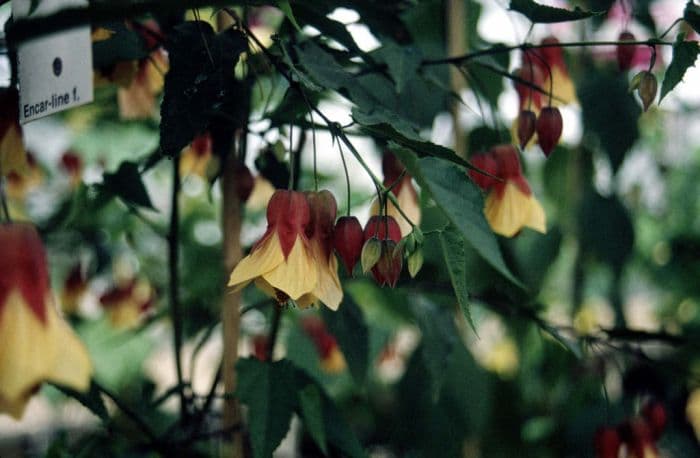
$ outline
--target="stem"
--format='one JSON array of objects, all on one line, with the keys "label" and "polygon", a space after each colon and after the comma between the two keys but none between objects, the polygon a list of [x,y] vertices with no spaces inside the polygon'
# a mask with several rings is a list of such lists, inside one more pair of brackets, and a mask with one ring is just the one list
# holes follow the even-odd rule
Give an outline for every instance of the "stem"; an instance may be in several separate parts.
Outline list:
[{"label": "stem", "polygon": [[279,334],[279,330],[282,312],[282,306],[276,303],[275,303],[273,307],[273,313],[271,327],[266,355],[266,359],[268,362],[272,362],[273,355],[276,342],[277,338]]},{"label": "stem", "polygon": [[663,39],[677,24],[684,20],[684,18],[680,17],[675,20],[659,37],[659,39]]},{"label": "stem", "polygon": [[545,43],[536,45],[527,43],[510,46],[496,46],[456,56],[437,59],[426,59],[421,62],[422,67],[426,66],[448,64],[460,64],[469,60],[484,56],[510,52],[516,50],[536,49],[554,47],[580,47],[603,46],[612,46],[616,45],[623,46],[648,45],[663,45],[672,46],[673,42],[668,42],[656,39],[648,39],[650,40],[638,41],[584,41],[552,43]]},{"label": "stem", "polygon": [[168,238],[168,248],[170,313],[173,326],[174,353],[175,358],[180,401],[181,419],[183,423],[187,423],[188,415],[188,404],[186,395],[184,390],[183,373],[181,358],[181,351],[183,339],[182,332],[182,312],[178,294],[179,278],[178,270],[179,252],[179,204],[178,200],[180,184],[179,161],[175,159],[172,162],[172,179],[170,228]]},{"label": "stem", "polygon": [[159,444],[159,440],[148,424],[116,395],[93,379],[92,383],[95,388],[110,399],[138,428],[142,432],[144,433],[153,444],[157,445]]},{"label": "stem", "polygon": [[0,171],[0,202],[2,209],[3,215],[5,222],[9,223],[13,222],[10,215],[8,206],[4,187],[6,182],[1,170]]},{"label": "stem", "polygon": [[351,208],[351,187],[349,174],[344,154],[341,144],[338,142],[339,151],[345,175],[347,192],[347,216],[350,216]]},{"label": "stem", "polygon": [[289,178],[288,189],[291,190],[295,189],[296,159],[295,153],[293,147],[293,126],[294,125],[290,124],[289,129],[290,129],[289,136],[289,143],[290,165],[290,174]]}]

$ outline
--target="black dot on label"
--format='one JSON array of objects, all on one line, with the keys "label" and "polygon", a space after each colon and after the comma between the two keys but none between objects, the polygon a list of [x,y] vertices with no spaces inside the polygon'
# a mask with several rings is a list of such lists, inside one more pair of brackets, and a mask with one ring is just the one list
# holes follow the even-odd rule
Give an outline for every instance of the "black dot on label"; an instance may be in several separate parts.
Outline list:
[{"label": "black dot on label", "polygon": [[62,72],[62,61],[60,57],[56,57],[53,61],[52,66],[53,72],[55,76],[60,76]]}]

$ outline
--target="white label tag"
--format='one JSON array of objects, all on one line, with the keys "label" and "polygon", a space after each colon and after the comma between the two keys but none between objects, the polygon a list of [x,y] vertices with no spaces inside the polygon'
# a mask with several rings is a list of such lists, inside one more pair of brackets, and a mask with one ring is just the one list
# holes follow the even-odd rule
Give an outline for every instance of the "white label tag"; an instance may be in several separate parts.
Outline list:
[{"label": "white label tag", "polygon": [[[89,25],[39,37],[20,44],[18,48],[18,63],[20,98],[20,123],[24,123],[83,104],[91,102],[93,98],[92,46]],[[87,6],[88,0],[39,0],[37,8],[29,15],[31,0],[12,0],[13,15],[15,19],[50,15],[65,8]]]}]

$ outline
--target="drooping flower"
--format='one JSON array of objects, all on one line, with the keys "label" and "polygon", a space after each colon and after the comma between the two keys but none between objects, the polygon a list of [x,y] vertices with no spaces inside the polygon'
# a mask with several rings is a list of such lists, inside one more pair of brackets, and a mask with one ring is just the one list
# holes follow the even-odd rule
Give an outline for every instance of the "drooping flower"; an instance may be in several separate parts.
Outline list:
[{"label": "drooping flower", "polygon": [[145,312],[153,305],[154,296],[152,288],[147,281],[131,279],[123,284],[115,286],[100,297],[100,302],[106,313],[112,326],[119,329],[127,329],[135,327],[140,324]]},{"label": "drooping flower", "polygon": [[323,371],[331,374],[335,374],[343,371],[347,366],[343,353],[340,350],[335,337],[330,333],[322,320],[316,316],[307,316],[302,321],[302,328],[312,341],[320,357],[320,366]]},{"label": "drooping flower", "polygon": [[277,190],[270,200],[267,209],[267,229],[263,236],[253,247],[250,253],[240,261],[231,274],[228,285],[232,287],[237,292],[253,280],[261,290],[276,298],[279,303],[285,303],[288,299],[297,300],[303,296],[314,292],[318,279],[318,267],[311,250],[310,242],[306,234],[311,221],[311,212],[307,198],[302,192]]},{"label": "drooping flower", "polygon": [[549,93],[551,87],[552,99],[551,105],[565,105],[579,102],[578,101],[575,87],[569,75],[568,68],[564,59],[563,50],[561,46],[555,46],[560,43],[557,38],[552,36],[548,36],[541,41],[541,45],[548,45],[544,47],[526,50],[523,57],[523,67],[535,66],[538,67],[544,79],[542,89]]},{"label": "drooping flower", "polygon": [[37,232],[32,226],[25,224],[0,224],[0,246],[2,250],[0,263],[0,413],[7,413],[17,419],[21,417],[30,398],[43,382],[57,383],[83,392],[89,387],[92,367],[87,351],[70,328],[59,316],[55,308],[51,292],[44,248]]},{"label": "drooping flower", "polygon": [[631,418],[618,426],[618,431],[621,438],[627,449],[627,456],[630,458],[658,458],[659,454],[652,433],[651,428],[643,418]]},{"label": "drooping flower", "polygon": [[395,219],[391,216],[372,216],[369,220],[365,227],[364,232],[365,245],[373,243],[378,244],[379,254],[370,270],[376,282],[381,286],[387,285],[393,288],[398,281],[402,269],[403,261],[402,253],[395,248],[401,239],[401,234],[399,226]]},{"label": "drooping flower", "polygon": [[518,233],[523,227],[529,227],[541,233],[546,233],[546,219],[544,211],[541,205],[534,196],[525,178],[522,174],[518,153],[513,145],[499,145],[492,148],[489,152],[475,155],[472,159],[472,164],[478,168],[500,179],[500,181],[470,169],[469,175],[478,186],[489,193],[486,198],[484,214],[493,231],[507,237],[511,237]]},{"label": "drooping flower", "polygon": [[81,302],[88,288],[87,282],[82,268],[80,264],[76,264],[71,270],[69,274],[65,279],[63,289],[61,293],[61,304],[63,312],[68,315],[75,315],[78,311]]},{"label": "drooping flower", "polygon": [[180,156],[179,168],[181,176],[196,175],[202,178],[206,178],[208,169],[212,156],[212,141],[209,132],[196,136],[188,146],[184,148]]},{"label": "drooping flower", "polygon": [[616,428],[612,427],[602,427],[597,430],[594,437],[595,458],[618,458],[620,448],[622,444],[619,434]]},{"label": "drooping flower", "polygon": [[164,82],[164,76],[169,67],[167,57],[163,50],[157,49],[150,54],[149,58],[143,59],[138,62],[136,72],[128,86],[119,88],[117,93],[120,118],[127,120],[149,119],[153,117],[156,106],[156,98],[163,88]]},{"label": "drooping flower", "polygon": [[61,157],[60,162],[60,166],[68,175],[70,182],[71,188],[76,188],[80,183],[82,179],[83,162],[80,156],[71,151],[66,151]]},{"label": "drooping flower", "polygon": [[12,171],[7,176],[7,193],[10,198],[16,201],[20,202],[24,200],[29,192],[39,186],[44,181],[44,176],[42,171],[32,153],[26,152],[26,166],[20,171]]},{"label": "drooping flower", "polygon": [[[404,173],[405,168],[391,151],[385,151],[382,161],[382,167],[384,178],[383,183],[385,187],[393,186],[391,191],[395,196],[401,209],[415,226],[420,223],[421,213],[417,192],[412,183],[412,178],[408,173]],[[407,236],[412,230],[412,226],[403,216],[392,202],[388,200],[386,210],[386,214],[392,217],[398,222],[402,236]],[[371,215],[380,215],[379,200],[374,200],[371,210]]]},{"label": "drooping flower", "polygon": [[333,233],[337,210],[337,205],[334,197],[329,191],[324,190],[317,192],[306,192],[311,214],[311,218],[306,230],[306,235],[310,243],[311,253],[316,264],[318,277],[316,285],[311,292],[304,295],[297,300],[298,306],[305,307],[320,301],[333,310],[337,310],[342,300],[343,293],[337,271],[338,267],[336,258],[333,254]]},{"label": "drooping flower", "polygon": [[22,130],[19,121],[19,95],[16,89],[11,88],[0,91],[0,176],[6,176],[13,172],[16,173],[22,173],[26,167],[26,155],[23,140]]}]

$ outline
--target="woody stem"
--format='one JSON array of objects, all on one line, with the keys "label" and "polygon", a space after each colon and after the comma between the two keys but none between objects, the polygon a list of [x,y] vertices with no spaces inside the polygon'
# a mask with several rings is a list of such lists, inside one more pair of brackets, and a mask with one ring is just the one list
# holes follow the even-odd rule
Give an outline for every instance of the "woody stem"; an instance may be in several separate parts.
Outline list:
[{"label": "woody stem", "polygon": [[188,413],[187,398],[184,389],[182,363],[181,358],[182,338],[182,312],[179,300],[178,290],[179,282],[178,266],[179,256],[179,210],[178,199],[180,183],[179,161],[173,158],[172,164],[173,170],[172,175],[173,183],[172,183],[170,229],[168,237],[169,292],[170,306],[170,313],[173,326],[173,332],[174,354],[175,359],[178,384],[178,390],[180,401],[181,419],[183,423],[187,423]]}]

